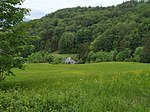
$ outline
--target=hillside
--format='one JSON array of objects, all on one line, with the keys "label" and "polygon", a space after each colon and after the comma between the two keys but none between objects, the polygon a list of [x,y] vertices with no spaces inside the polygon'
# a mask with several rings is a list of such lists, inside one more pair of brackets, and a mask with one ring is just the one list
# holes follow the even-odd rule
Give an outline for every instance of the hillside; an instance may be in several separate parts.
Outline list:
[{"label": "hillside", "polygon": [[[123,60],[127,58],[132,58],[135,53],[136,48],[145,46],[150,34],[150,1],[145,2],[129,1],[123,3],[116,6],[102,7],[96,6],[98,7],[79,7],[62,9],[52,13],[45,16],[40,19],[30,21],[26,23],[29,27],[25,30],[30,34],[27,35],[37,37],[39,38],[32,43],[35,47],[35,52],[43,50],[49,52],[49,53],[53,52],[58,51],[58,53],[67,54],[78,54],[77,57],[79,59],[87,60],[88,55],[91,51],[95,53],[100,51],[103,52],[114,52],[121,53],[128,52],[129,56],[125,57],[119,60]],[[144,54],[143,52],[143,59],[145,59],[144,56],[147,52]],[[118,60],[116,58],[112,60]]]}]

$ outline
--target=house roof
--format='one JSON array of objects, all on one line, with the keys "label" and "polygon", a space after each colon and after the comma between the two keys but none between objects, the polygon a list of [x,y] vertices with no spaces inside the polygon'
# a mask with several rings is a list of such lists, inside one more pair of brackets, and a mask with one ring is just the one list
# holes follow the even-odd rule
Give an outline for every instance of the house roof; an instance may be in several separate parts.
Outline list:
[{"label": "house roof", "polygon": [[75,60],[71,59],[71,57],[68,57],[65,61],[65,63],[70,63],[74,64],[77,63]]}]

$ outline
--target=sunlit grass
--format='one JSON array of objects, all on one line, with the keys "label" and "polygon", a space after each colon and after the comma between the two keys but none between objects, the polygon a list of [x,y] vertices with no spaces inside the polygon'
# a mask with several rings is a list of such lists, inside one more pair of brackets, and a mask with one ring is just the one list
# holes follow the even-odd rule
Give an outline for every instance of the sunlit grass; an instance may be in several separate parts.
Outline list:
[{"label": "sunlit grass", "polygon": [[[127,63],[112,62],[108,63],[101,63],[78,65],[70,65],[62,64],[58,65],[42,64],[27,64],[25,71],[15,69],[16,77],[8,77],[2,82],[0,82],[0,86],[1,90],[0,92],[2,95],[11,99],[16,99],[11,96],[15,95],[21,98],[28,100],[33,100],[33,102],[36,102],[38,107],[34,107],[34,109],[38,109],[38,111],[42,111],[45,105],[52,105],[51,109],[53,110],[67,112],[71,111],[92,112],[104,112],[108,111],[117,112],[127,112],[131,111],[148,112],[150,108],[149,109],[150,99],[150,64],[134,63]],[[37,103],[36,99],[39,99],[42,107]],[[47,107],[47,112],[50,107]],[[46,101],[52,102],[50,104]],[[15,93],[17,90],[17,95]],[[32,108],[26,107],[30,109]]]}]

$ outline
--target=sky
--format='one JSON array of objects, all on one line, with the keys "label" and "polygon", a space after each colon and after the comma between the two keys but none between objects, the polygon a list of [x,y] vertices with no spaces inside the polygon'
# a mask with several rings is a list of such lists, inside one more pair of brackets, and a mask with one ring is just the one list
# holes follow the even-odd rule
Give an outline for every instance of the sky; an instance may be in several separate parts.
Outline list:
[{"label": "sky", "polygon": [[21,7],[28,8],[32,11],[30,11],[30,16],[26,16],[25,18],[30,20],[33,19],[38,19],[46,15],[47,14],[51,14],[49,13],[54,12],[58,10],[59,9],[74,7],[79,6],[83,7],[88,6],[86,7],[90,6],[94,7],[95,6],[110,6],[120,4],[124,2],[122,1],[128,1],[126,0],[25,0]]}]

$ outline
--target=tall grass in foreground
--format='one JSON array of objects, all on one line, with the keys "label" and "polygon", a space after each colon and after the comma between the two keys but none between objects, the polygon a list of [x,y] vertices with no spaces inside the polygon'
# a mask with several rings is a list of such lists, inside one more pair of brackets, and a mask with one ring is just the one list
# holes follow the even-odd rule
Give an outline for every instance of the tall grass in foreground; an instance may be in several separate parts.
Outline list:
[{"label": "tall grass in foreground", "polygon": [[18,75],[14,78],[10,77],[5,80],[5,81],[0,83],[0,112],[6,111],[11,112],[73,112],[149,112],[150,108],[150,70],[149,72],[150,65],[146,64],[130,63],[103,63],[99,64],[75,65],[54,65],[42,64],[34,65],[36,64],[27,65],[27,71],[15,71]]}]

